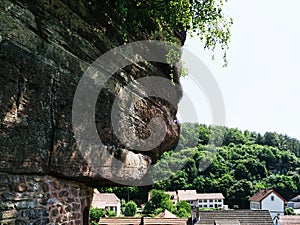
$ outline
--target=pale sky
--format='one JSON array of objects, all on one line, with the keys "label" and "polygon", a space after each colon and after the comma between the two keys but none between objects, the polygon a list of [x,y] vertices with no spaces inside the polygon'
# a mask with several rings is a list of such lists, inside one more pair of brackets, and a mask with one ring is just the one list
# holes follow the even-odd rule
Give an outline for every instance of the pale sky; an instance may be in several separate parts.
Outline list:
[{"label": "pale sky", "polygon": [[[281,1],[277,0],[229,0],[225,8],[225,13],[234,19],[230,48],[227,53],[229,64],[227,68],[222,68],[222,54],[215,53],[217,60],[212,62],[210,53],[203,50],[202,46],[195,37],[186,41],[186,48],[199,56],[209,69],[219,85],[224,101],[226,113],[226,120],[225,125],[229,127],[236,127],[240,129],[261,132],[274,131],[300,139],[300,70],[300,0]],[[182,78],[184,92],[190,96],[199,116],[199,122],[208,124],[212,123],[211,111],[209,107],[209,101],[205,97],[206,93],[200,91],[194,86],[189,78]],[[187,116],[180,119],[186,121],[193,120]],[[179,107],[179,114],[183,109]]]}]

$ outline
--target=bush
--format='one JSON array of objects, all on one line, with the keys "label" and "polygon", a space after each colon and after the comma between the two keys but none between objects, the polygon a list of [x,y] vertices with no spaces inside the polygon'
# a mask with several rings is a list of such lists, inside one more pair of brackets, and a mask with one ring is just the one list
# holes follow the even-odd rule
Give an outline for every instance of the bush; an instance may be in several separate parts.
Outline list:
[{"label": "bush", "polygon": [[116,212],[113,211],[109,209],[107,210],[106,211],[106,216],[109,217],[116,217],[117,216]]},{"label": "bush", "polygon": [[103,209],[97,208],[91,208],[90,211],[90,223],[93,224],[97,224],[97,223],[101,217],[103,217],[105,215],[105,211]]},{"label": "bush", "polygon": [[181,218],[186,217],[190,217],[191,213],[191,207],[189,203],[185,201],[179,201],[176,205],[176,210],[175,214],[179,217]]},{"label": "bush", "polygon": [[293,208],[288,207],[288,209],[287,207],[285,211],[286,215],[296,215],[296,213],[295,213]]},{"label": "bush", "polygon": [[134,216],[136,214],[137,210],[137,204],[133,201],[129,201],[125,206],[124,211],[125,212],[123,212],[125,216]]}]

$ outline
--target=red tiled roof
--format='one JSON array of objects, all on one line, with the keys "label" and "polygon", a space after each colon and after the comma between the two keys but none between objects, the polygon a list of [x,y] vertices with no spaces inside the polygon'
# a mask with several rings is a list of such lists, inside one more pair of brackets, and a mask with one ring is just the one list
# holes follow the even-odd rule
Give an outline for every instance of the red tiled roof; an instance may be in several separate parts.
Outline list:
[{"label": "red tiled roof", "polygon": [[275,194],[285,202],[286,202],[286,200],[276,192],[272,189],[268,189],[266,190],[264,189],[259,191],[251,197],[248,199],[251,201],[260,202],[264,199],[269,195],[272,193],[274,193]]},{"label": "red tiled roof", "polygon": [[[120,217],[118,218],[100,218],[99,222],[97,223],[100,225],[140,225],[142,219],[140,218]],[[185,225],[188,223],[188,219],[186,218],[167,219],[155,218],[144,218],[144,224],[147,225]]]},{"label": "red tiled roof", "polygon": [[177,216],[173,214],[166,209],[165,210],[156,216],[155,218],[177,218]]},{"label": "red tiled roof", "polygon": [[300,225],[300,216],[280,216],[279,221],[281,225]]}]

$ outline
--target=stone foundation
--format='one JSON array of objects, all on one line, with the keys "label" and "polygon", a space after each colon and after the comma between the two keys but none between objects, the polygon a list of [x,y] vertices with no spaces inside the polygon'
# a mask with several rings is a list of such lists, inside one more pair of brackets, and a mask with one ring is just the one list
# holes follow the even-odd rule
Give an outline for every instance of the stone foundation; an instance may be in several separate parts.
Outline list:
[{"label": "stone foundation", "polygon": [[24,175],[13,175],[5,173],[0,173],[0,224],[3,225],[26,225],[60,224],[81,225],[88,225],[89,208],[92,199],[93,189],[83,184],[57,178],[50,176]]}]

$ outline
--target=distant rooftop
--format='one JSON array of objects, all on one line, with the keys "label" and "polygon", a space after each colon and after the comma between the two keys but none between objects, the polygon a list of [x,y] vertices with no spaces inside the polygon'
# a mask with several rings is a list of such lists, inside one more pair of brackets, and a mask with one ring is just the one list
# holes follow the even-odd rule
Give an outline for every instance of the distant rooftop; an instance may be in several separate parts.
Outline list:
[{"label": "distant rooftop", "polygon": [[173,214],[166,209],[164,210],[162,211],[164,212],[162,212],[156,216],[154,217],[157,218],[177,218],[177,216]]},{"label": "distant rooftop", "polygon": [[[186,200],[184,201],[201,200],[218,199],[225,199],[222,193],[197,193],[196,190],[178,190],[177,193],[179,201]],[[176,192],[174,191],[170,192],[165,192],[171,196],[176,196]]]},{"label": "distant rooftop", "polygon": [[[125,217],[122,217],[118,218],[100,218],[98,225],[140,225],[141,223],[142,218],[133,218]],[[171,218],[173,219],[167,218],[144,218],[144,225],[187,225],[188,223],[188,219],[186,218]]]},{"label": "distant rooftop", "polygon": [[285,215],[287,216],[280,216],[279,221],[281,225],[299,225],[300,223],[300,216],[289,216]]},{"label": "distant rooftop", "polygon": [[205,199],[203,200],[214,199],[225,199],[222,193],[204,193],[202,194],[197,194],[197,198],[200,200]]},{"label": "distant rooftop", "polygon": [[286,200],[276,192],[272,189],[263,189],[259,191],[255,194],[249,199],[250,201],[259,202],[266,198],[268,196],[272,193],[274,193],[275,194],[285,202],[286,202]]},{"label": "distant rooftop", "polygon": [[235,225],[273,225],[273,222],[271,217],[269,211],[265,210],[224,210],[216,211],[212,210],[210,211],[199,211],[200,220],[195,224],[208,225],[230,225],[228,224]]},{"label": "distant rooftop", "polygon": [[97,208],[103,208],[103,209],[108,206],[117,206],[119,204],[120,200],[115,194],[111,193],[99,193],[99,191],[95,189],[94,192],[94,194],[92,202],[92,207]]},{"label": "distant rooftop", "polygon": [[219,219],[221,220],[216,220],[215,223],[215,225],[240,225],[240,224],[239,220],[233,219]]},{"label": "distant rooftop", "polygon": [[293,202],[300,202],[300,195],[297,195],[297,196],[291,199],[290,201]]},{"label": "distant rooftop", "polygon": [[197,200],[197,196],[198,198],[196,190],[178,190],[177,193],[178,193],[178,197],[179,201],[186,200],[184,201],[193,200]]}]

